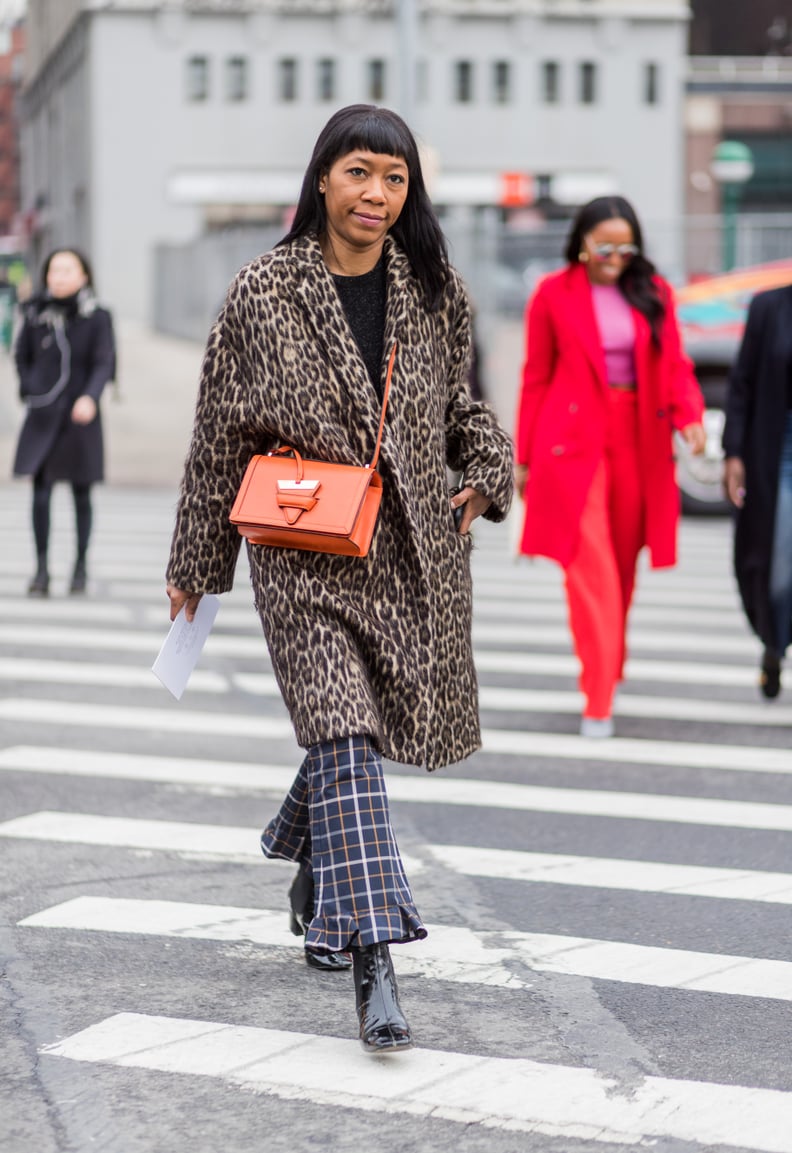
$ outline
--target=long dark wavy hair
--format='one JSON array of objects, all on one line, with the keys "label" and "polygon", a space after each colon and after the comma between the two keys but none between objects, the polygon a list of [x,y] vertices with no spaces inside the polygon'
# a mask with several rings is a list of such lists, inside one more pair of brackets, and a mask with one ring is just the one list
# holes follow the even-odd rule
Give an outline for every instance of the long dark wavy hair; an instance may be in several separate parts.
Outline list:
[{"label": "long dark wavy hair", "polygon": [[390,232],[407,256],[414,274],[421,284],[429,310],[436,310],[449,277],[447,245],[424,184],[416,140],[406,123],[393,111],[373,105],[358,104],[342,108],[331,117],[317,139],[310,162],[304,176],[300,195],[291,230],[279,243],[284,244],[311,232],[321,236],[325,232],[327,220],[324,196],[318,190],[320,181],[339,158],[356,149],[397,157],[406,163],[408,170],[408,191],[401,213]]},{"label": "long dark wavy hair", "polygon": [[662,325],[666,308],[658,289],[652,278],[656,273],[655,267],[645,254],[641,227],[633,206],[621,196],[596,197],[579,210],[573,222],[566,248],[565,257],[570,264],[579,263],[584,239],[598,224],[611,219],[623,219],[630,225],[638,252],[625,266],[619,278],[618,284],[625,297],[634,308],[645,316],[650,325],[653,345],[660,348]]}]

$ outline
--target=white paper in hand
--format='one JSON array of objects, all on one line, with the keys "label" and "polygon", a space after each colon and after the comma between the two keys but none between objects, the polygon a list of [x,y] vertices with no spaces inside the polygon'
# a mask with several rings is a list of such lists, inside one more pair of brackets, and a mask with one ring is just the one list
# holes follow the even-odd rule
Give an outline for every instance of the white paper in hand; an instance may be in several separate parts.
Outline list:
[{"label": "white paper in hand", "polygon": [[177,615],[152,667],[152,671],[178,701],[183,693],[214,623],[220,604],[219,596],[205,593],[199,602],[192,622],[187,621],[184,607]]}]

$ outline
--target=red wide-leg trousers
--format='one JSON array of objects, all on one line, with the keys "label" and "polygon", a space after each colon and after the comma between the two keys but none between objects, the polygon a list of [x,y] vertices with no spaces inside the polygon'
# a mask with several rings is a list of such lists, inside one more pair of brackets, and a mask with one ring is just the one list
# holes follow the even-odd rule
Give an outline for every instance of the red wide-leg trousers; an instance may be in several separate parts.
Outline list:
[{"label": "red wide-leg trousers", "polygon": [[611,388],[609,392],[610,415],[604,454],[588,494],[581,519],[579,547],[565,574],[570,627],[581,668],[579,686],[585,698],[584,717],[610,718],[615,689],[622,677],[626,654],[626,623],[634,589],[637,559],[644,541],[644,505],[640,473],[636,392]]}]

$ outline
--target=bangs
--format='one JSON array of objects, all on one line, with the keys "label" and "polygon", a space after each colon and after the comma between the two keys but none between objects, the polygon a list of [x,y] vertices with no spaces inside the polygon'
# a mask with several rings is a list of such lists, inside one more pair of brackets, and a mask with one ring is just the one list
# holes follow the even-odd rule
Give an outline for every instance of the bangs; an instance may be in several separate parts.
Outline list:
[{"label": "bangs", "polygon": [[417,150],[411,136],[397,120],[386,112],[371,112],[363,117],[355,117],[355,124],[350,124],[346,131],[341,131],[334,142],[334,156],[331,163],[347,153],[358,150],[402,158],[411,167],[414,162]]}]

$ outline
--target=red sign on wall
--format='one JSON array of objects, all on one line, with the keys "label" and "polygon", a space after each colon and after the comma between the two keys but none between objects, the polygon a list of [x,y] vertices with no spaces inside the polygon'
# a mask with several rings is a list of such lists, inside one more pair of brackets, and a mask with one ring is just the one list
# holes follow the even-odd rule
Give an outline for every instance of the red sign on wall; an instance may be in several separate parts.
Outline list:
[{"label": "red sign on wall", "polygon": [[499,204],[504,207],[523,207],[534,203],[534,182],[531,174],[523,172],[503,172],[500,178],[500,189]]}]

